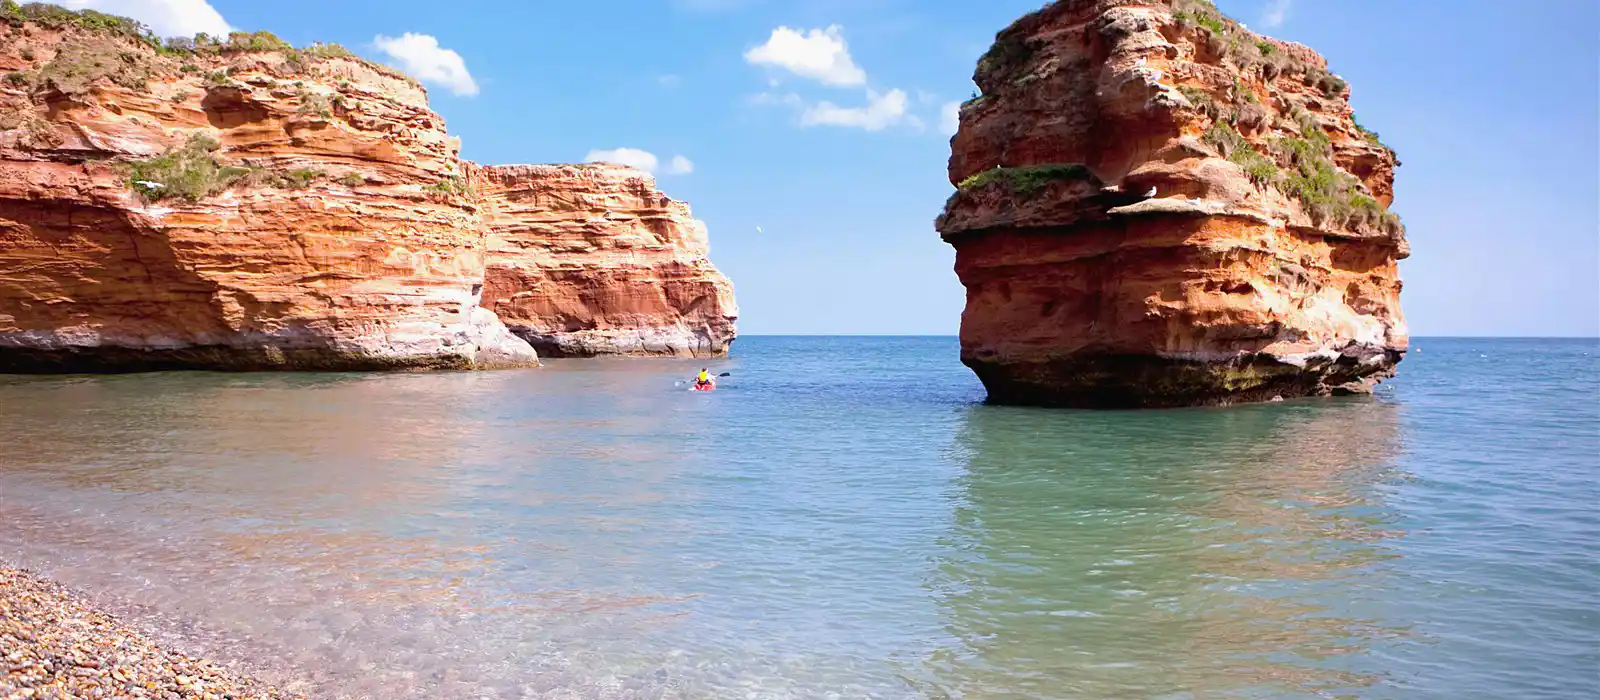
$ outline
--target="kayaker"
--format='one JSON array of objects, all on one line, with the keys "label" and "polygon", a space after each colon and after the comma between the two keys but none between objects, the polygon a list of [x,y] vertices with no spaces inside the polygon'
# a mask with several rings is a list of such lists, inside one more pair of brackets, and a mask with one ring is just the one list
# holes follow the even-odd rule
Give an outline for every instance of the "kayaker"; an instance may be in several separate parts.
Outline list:
[{"label": "kayaker", "polygon": [[702,388],[711,386],[713,384],[713,380],[707,368],[702,368],[696,378],[696,386]]}]

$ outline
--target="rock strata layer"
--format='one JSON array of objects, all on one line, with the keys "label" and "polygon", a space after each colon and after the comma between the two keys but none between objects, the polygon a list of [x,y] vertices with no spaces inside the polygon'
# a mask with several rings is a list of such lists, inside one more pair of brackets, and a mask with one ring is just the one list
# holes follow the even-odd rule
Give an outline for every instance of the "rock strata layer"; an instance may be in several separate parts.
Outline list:
[{"label": "rock strata layer", "polygon": [[994,402],[1094,407],[1146,407],[1215,404],[1364,391],[1391,374],[1408,345],[1396,262],[1409,254],[1402,226],[1390,211],[1396,155],[1354,120],[1347,87],[1310,48],[1255,35],[1200,0],[1061,0],[1019,20],[1000,34],[974,75],[983,94],[963,106],[948,173],[956,188],[936,226],[957,251],[956,270],[968,293],[961,329],[962,360],[977,373]]},{"label": "rock strata layer", "polygon": [[643,355],[713,356],[725,354],[735,335],[736,306],[731,283],[709,262],[707,227],[692,217],[688,205],[661,194],[649,174],[616,164],[494,166],[481,169],[480,185],[489,226],[489,260],[482,303],[544,356]]}]

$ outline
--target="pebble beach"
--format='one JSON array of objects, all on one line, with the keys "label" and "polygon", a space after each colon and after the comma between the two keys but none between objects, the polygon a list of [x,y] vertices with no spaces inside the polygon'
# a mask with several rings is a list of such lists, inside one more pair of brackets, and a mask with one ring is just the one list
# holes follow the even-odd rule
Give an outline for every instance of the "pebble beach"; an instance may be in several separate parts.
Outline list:
[{"label": "pebble beach", "polygon": [[0,567],[0,671],[0,700],[28,698],[71,699],[119,698],[252,699],[289,700],[302,698],[235,673],[215,663],[165,648],[67,588],[28,571]]}]

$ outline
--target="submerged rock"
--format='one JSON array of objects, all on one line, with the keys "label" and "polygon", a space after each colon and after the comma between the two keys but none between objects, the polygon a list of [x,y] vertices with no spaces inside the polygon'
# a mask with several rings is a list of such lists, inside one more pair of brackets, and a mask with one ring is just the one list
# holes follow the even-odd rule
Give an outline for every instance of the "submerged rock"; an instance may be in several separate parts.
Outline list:
[{"label": "submerged rock", "polygon": [[1142,407],[1217,404],[1332,393],[1335,387],[1365,386],[1390,375],[1408,345],[1396,262],[1409,254],[1402,225],[1390,211],[1395,154],[1354,120],[1346,86],[1310,48],[1255,35],[1201,0],[1060,0],[1019,20],[1000,34],[974,75],[983,94],[963,106],[950,162],[950,181],[958,186],[936,226],[957,252],[956,270],[968,293],[961,331],[962,360],[977,373],[995,402],[1096,407]]}]

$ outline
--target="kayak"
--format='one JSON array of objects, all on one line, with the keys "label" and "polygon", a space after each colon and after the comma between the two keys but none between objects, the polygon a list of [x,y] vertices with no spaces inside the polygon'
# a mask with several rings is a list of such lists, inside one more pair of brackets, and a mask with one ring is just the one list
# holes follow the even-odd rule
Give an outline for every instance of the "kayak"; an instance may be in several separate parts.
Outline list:
[{"label": "kayak", "polygon": [[691,385],[691,391],[711,391],[715,390],[715,383],[709,383],[705,384],[695,384]]}]

